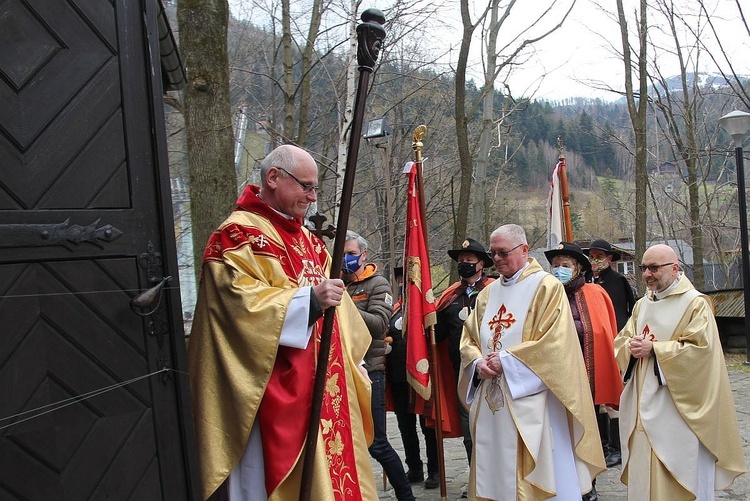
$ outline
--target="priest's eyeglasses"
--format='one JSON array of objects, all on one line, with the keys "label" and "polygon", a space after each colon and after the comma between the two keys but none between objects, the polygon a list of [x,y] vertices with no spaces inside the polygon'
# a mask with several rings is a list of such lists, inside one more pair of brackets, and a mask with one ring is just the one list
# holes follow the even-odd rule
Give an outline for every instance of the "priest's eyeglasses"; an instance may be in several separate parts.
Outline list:
[{"label": "priest's eyeglasses", "polygon": [[676,263],[663,263],[665,264],[653,265],[640,265],[638,266],[640,270],[642,273],[646,271],[647,270],[651,272],[652,274],[658,272],[660,268],[667,266],[669,266],[674,264]]},{"label": "priest's eyeglasses", "polygon": [[511,253],[516,249],[521,246],[525,244],[522,243],[517,245],[511,249],[506,251],[502,251],[490,250],[488,251],[489,253],[492,257],[497,257],[503,259],[507,259],[510,253]]},{"label": "priest's eyeglasses", "polygon": [[285,173],[298,183],[304,192],[306,193],[310,192],[314,190],[317,191],[319,185],[315,185],[302,182],[291,173],[285,169],[281,167],[276,167]]}]

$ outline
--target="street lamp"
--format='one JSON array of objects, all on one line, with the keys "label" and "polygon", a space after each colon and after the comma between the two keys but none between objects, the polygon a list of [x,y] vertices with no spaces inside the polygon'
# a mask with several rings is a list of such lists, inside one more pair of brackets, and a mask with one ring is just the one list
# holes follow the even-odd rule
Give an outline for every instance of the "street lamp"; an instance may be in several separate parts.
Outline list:
[{"label": "street lamp", "polygon": [[368,140],[383,137],[387,137],[391,132],[391,128],[387,121],[385,117],[380,117],[380,118],[369,120],[362,138]]},{"label": "street lamp", "polygon": [[733,139],[735,147],[735,152],[737,172],[737,177],[739,212],[741,247],[744,306],[744,312],[746,347],[746,358],[745,365],[750,365],[750,259],[748,243],[747,213],[742,144],[750,129],[750,113],[735,110],[720,118],[719,123]]},{"label": "street lamp", "polygon": [[377,148],[382,150],[382,162],[385,186],[388,237],[389,245],[389,275],[392,288],[393,296],[397,298],[398,292],[398,288],[395,278],[395,245],[394,218],[393,205],[391,199],[392,195],[390,161],[390,144],[388,137],[392,130],[385,117],[368,120],[363,137],[370,144],[371,139],[385,138],[385,140],[374,145]]}]

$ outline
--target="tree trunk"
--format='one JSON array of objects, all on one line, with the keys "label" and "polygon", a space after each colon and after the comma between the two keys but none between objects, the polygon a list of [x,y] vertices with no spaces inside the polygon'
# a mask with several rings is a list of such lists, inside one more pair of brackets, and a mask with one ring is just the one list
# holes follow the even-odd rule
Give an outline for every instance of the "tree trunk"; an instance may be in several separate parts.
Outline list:
[{"label": "tree trunk", "polygon": [[356,56],[357,52],[357,36],[356,32],[357,8],[357,0],[352,0],[351,7],[349,41],[349,48],[346,83],[345,107],[340,117],[338,152],[336,168],[336,180],[335,205],[333,219],[335,225],[338,220],[338,214],[340,205],[342,186],[346,167],[348,152],[348,139],[354,110],[357,87],[357,76],[356,72],[357,64]]},{"label": "tree trunk", "polygon": [[[457,64],[455,82],[455,116],[457,141],[461,170],[458,207],[454,210],[455,224],[453,239],[453,248],[457,248],[466,237],[473,168],[468,136],[468,118],[466,114],[466,73],[472,36],[475,28],[470,19],[468,0],[461,0],[460,7],[463,28],[462,39]],[[457,274],[453,265],[451,273],[451,282],[457,280]]]},{"label": "tree trunk", "polygon": [[[636,227],[635,232],[635,257],[636,263],[640,261],[646,249],[647,240],[646,227],[646,207],[647,203],[646,190],[648,181],[647,172],[647,131],[646,116],[648,75],[646,69],[647,15],[647,0],[639,0],[640,14],[638,28],[639,47],[638,60],[638,74],[639,88],[637,97],[633,88],[631,52],[626,18],[624,13],[623,0],[616,0],[622,42],[625,71],[625,90],[629,114],[634,134],[635,146],[635,181],[636,185],[635,216]],[[645,289],[642,274],[636,273],[636,281],[639,294],[643,293]]]},{"label": "tree trunk", "polygon": [[294,76],[294,67],[292,43],[291,28],[291,17],[290,0],[282,0],[282,61],[284,76],[283,89],[284,101],[283,134],[287,142],[295,142],[294,121],[295,93]]},{"label": "tree trunk", "polygon": [[494,88],[497,57],[497,41],[500,24],[498,20],[499,0],[491,0],[490,23],[485,55],[486,59],[485,77],[483,89],[485,93],[483,100],[482,119],[479,148],[474,175],[476,188],[475,192],[474,215],[471,226],[474,237],[487,245],[489,234],[494,228],[488,230],[488,225],[497,224],[485,216],[490,214],[490,202],[487,195],[486,176],[494,127],[494,99],[495,95]]},{"label": "tree trunk", "polygon": [[203,250],[209,237],[216,227],[224,220],[234,207],[237,195],[237,183],[233,159],[234,143],[229,92],[229,76],[227,46],[228,0],[180,0],[177,10],[180,38],[180,49],[188,70],[188,84],[184,92],[184,115],[187,137],[194,260],[196,277],[200,275]]},{"label": "tree trunk", "polygon": [[309,103],[311,91],[311,77],[310,72],[313,65],[314,45],[318,35],[321,22],[323,9],[322,0],[314,0],[312,10],[312,15],[305,46],[302,54],[301,65],[300,99],[298,129],[298,138],[297,142],[299,146],[304,148],[307,144],[308,128]]}]

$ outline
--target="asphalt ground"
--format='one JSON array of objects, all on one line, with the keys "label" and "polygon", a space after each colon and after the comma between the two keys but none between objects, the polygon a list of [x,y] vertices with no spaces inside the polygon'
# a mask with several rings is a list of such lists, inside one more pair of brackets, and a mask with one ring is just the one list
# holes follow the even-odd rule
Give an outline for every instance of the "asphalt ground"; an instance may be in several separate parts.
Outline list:
[{"label": "asphalt ground", "polygon": [[[444,439],[444,448],[446,479],[446,499],[453,501],[459,499],[462,490],[468,482],[469,471],[462,438]],[[736,407],[740,432],[746,463],[750,466],[750,373],[730,370],[729,376]],[[623,501],[627,500],[626,487],[620,480],[621,467],[617,466],[607,470],[597,478],[596,486],[600,501]],[[716,492],[716,500],[750,500],[750,473],[737,478],[729,489]],[[394,414],[390,411],[387,416],[387,427],[389,439],[403,461],[404,457],[402,443]],[[395,500],[394,490],[388,485],[384,489],[382,469],[376,461],[371,459],[378,489],[380,500]],[[412,484],[414,494],[417,499],[426,501],[441,500],[440,489],[424,489],[423,483]],[[421,442],[422,462],[426,462],[424,451],[424,443]]]}]

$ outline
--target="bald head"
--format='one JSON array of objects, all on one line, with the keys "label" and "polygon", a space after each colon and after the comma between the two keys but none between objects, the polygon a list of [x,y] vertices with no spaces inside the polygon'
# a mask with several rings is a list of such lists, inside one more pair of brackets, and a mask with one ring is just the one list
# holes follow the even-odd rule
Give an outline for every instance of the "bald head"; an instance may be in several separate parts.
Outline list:
[{"label": "bald head", "polygon": [[311,203],[317,200],[317,189],[318,169],[313,157],[303,149],[292,145],[281,145],[268,154],[263,160],[260,167],[261,179],[260,196],[269,206],[282,213],[292,217],[299,218],[304,217]]},{"label": "bald head", "polygon": [[643,278],[649,290],[656,292],[661,292],[671,285],[677,278],[679,274],[679,267],[677,254],[669,245],[657,244],[647,249],[644,253],[642,261]]}]

